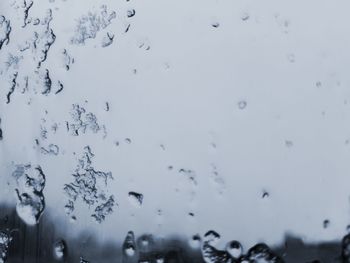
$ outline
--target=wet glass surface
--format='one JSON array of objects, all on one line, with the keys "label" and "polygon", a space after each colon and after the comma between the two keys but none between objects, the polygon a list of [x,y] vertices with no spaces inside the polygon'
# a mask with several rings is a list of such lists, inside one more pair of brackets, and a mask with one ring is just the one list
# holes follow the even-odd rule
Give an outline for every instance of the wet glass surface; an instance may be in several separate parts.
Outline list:
[{"label": "wet glass surface", "polygon": [[0,3],[0,262],[88,262],[157,263],[186,262],[197,263],[350,262],[349,176],[350,172],[350,74],[350,36],[349,1],[208,0],[177,1],[163,0],[8,0]]}]

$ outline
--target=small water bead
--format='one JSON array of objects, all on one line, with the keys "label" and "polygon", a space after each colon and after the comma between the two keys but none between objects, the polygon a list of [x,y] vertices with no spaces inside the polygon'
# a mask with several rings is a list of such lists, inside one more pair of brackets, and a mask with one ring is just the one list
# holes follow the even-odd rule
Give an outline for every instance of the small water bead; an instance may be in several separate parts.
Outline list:
[{"label": "small water bead", "polygon": [[189,241],[189,245],[193,248],[195,249],[200,247],[201,243],[201,237],[198,235],[200,234],[196,234],[192,236]]},{"label": "small water bead", "polygon": [[70,217],[70,221],[71,223],[75,223],[77,221],[77,217],[73,215],[73,216]]},{"label": "small water bead", "polygon": [[250,15],[246,12],[244,12],[241,16],[241,20],[243,21],[247,21],[250,17]]},{"label": "small water bead", "polygon": [[143,194],[135,192],[132,192],[132,191],[128,193],[129,199],[132,204],[138,207],[142,207],[141,206],[143,202],[143,198],[144,198]]},{"label": "small water bead", "polygon": [[221,23],[215,22],[213,24],[212,22],[212,27],[217,28],[221,25],[219,24]]},{"label": "small water bead", "polygon": [[211,245],[215,245],[219,241],[221,237],[220,234],[219,235],[216,231],[212,230],[209,230],[211,231],[206,232],[204,236],[204,241],[210,244]]},{"label": "small water bead", "polygon": [[153,236],[150,234],[142,234],[137,240],[137,246],[140,251],[141,255],[143,253],[147,253],[151,252],[153,247],[155,243]]},{"label": "small water bead", "polygon": [[245,109],[247,106],[247,102],[243,100],[242,100],[238,102],[238,108],[241,110]]},{"label": "small water bead", "polygon": [[133,17],[136,13],[137,12],[133,9],[131,9],[127,11],[127,17],[129,18]]},{"label": "small water bead", "polygon": [[61,259],[65,256],[66,248],[65,242],[62,240],[57,240],[54,244],[54,249],[53,247],[54,253],[54,257],[55,255],[56,259]]},{"label": "small water bead", "polygon": [[149,241],[147,237],[145,235],[141,240],[141,244],[144,246],[148,246],[149,245]]},{"label": "small water bead", "polygon": [[285,140],[285,146],[289,148],[293,147],[294,145],[293,141],[289,140]]},{"label": "small water bead", "polygon": [[295,55],[293,54],[288,54],[287,57],[290,63],[294,63],[295,61]]},{"label": "small water bead", "polygon": [[331,222],[327,219],[323,221],[323,228],[325,229],[329,227],[330,223]]},{"label": "small water bead", "polygon": [[243,250],[242,246],[239,241],[234,240],[229,242],[228,242],[226,246],[226,250],[232,257],[236,259],[240,257],[242,254]]},{"label": "small water bead", "polygon": [[269,197],[269,192],[265,191],[263,191],[262,198],[264,199]]},{"label": "small water bead", "polygon": [[136,251],[136,246],[135,237],[133,231],[129,231],[127,234],[123,244],[123,253],[128,256],[131,257],[135,255]]}]

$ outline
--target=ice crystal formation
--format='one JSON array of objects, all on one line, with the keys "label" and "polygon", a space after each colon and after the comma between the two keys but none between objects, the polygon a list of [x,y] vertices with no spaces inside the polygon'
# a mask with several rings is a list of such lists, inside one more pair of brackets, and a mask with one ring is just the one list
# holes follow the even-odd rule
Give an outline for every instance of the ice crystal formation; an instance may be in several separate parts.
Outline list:
[{"label": "ice crystal formation", "polygon": [[99,12],[90,12],[86,15],[83,16],[78,19],[76,27],[75,34],[71,39],[71,43],[74,44],[84,45],[87,40],[96,38],[97,33],[107,27],[111,24],[112,20],[116,18],[116,12],[112,11],[113,12],[108,12],[107,6],[102,5]]},{"label": "ice crystal formation", "polygon": [[[50,24],[53,19],[53,11],[48,8],[41,18],[33,18],[30,14],[30,10],[34,5],[34,1],[25,0],[21,1],[14,1],[13,8],[22,14],[23,18],[23,23],[21,27],[17,28],[19,36],[16,43],[10,43],[11,22],[3,16],[0,16],[0,49],[6,44],[11,49],[11,53],[8,53],[7,58],[4,62],[5,67],[0,71],[1,75],[8,79],[8,91],[6,95],[6,104],[11,103],[13,94],[17,92],[21,94],[28,94],[33,95],[37,94],[48,95],[52,93],[57,95],[63,88],[63,83],[52,74],[50,69],[45,63],[49,55],[50,51],[56,40],[56,36]],[[4,60],[5,56],[1,59]]]},{"label": "ice crystal formation", "polygon": [[92,113],[90,112],[86,112],[85,108],[77,104],[73,104],[72,109],[70,113],[72,120],[67,126],[70,131],[71,129],[71,134],[77,136],[81,134],[79,133],[84,133],[88,130],[92,131],[93,133],[97,133],[101,128],[97,121],[97,120],[96,116]]},{"label": "ice crystal formation", "polygon": [[100,223],[104,221],[107,215],[111,214],[116,204],[115,199],[113,195],[107,195],[106,190],[108,181],[113,179],[111,172],[96,171],[92,164],[92,160],[94,156],[89,146],[85,146],[83,155],[78,161],[77,167],[72,175],[74,179],[73,182],[64,185],[64,191],[68,199],[65,206],[67,215],[71,215],[75,209],[75,203],[80,200],[93,210],[91,217],[95,219],[96,222]]},{"label": "ice crystal formation", "polygon": [[5,16],[0,16],[0,51],[5,43],[5,45],[8,45],[10,41],[10,39],[11,27],[9,19],[8,21]]},{"label": "ice crystal formation", "polygon": [[59,153],[59,147],[57,145],[53,144],[49,144],[49,146],[47,148],[43,147],[41,147],[41,151],[43,154],[54,155],[58,155]]}]

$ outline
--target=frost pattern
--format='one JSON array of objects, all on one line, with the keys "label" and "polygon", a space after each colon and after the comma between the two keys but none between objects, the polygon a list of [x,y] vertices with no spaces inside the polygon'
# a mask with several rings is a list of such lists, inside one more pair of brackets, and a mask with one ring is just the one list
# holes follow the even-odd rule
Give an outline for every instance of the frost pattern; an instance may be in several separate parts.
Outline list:
[{"label": "frost pattern", "polygon": [[72,109],[70,113],[71,116],[73,121],[68,125],[68,127],[71,131],[72,135],[78,136],[81,133],[79,132],[86,133],[86,130],[90,130],[94,133],[96,133],[101,129],[99,124],[98,124],[96,116],[92,113],[91,112],[87,113],[85,109],[86,108],[84,108],[77,104],[73,104]]},{"label": "frost pattern", "polygon": [[111,24],[111,21],[116,18],[116,12],[113,11],[109,13],[106,5],[102,5],[99,12],[93,12],[95,13],[90,12],[86,15],[80,17],[76,26],[75,33],[71,40],[71,44],[84,45],[87,39],[92,39],[96,38],[97,33]]},{"label": "frost pattern", "polygon": [[8,21],[5,16],[0,16],[0,50],[1,50],[4,44],[8,45],[10,40],[11,27],[9,19]]},{"label": "frost pattern", "polygon": [[68,184],[65,184],[63,189],[68,199],[65,207],[67,215],[71,215],[75,210],[75,204],[79,199],[90,208],[94,208],[94,212],[90,215],[99,223],[103,222],[107,215],[111,214],[116,203],[113,195],[108,196],[105,192],[108,181],[113,179],[111,172],[107,172],[97,171],[92,165],[92,160],[94,156],[89,146],[84,147],[84,152],[82,156],[78,161],[77,167],[72,175],[74,177],[74,181]]},{"label": "frost pattern", "polygon": [[[32,17],[29,17],[29,11],[35,3],[30,0],[21,0],[14,3],[15,10],[22,10],[24,19],[23,25],[20,29],[19,35],[24,37],[17,40],[11,47],[13,51],[7,55],[7,59],[4,63],[4,68],[0,70],[0,74],[6,75],[9,83],[9,90],[6,96],[6,103],[9,104],[12,99],[12,94],[18,91],[23,94],[31,92],[35,94],[49,95],[53,90],[57,95],[57,91],[63,88],[62,82],[51,76],[49,68],[43,66],[48,57],[50,49],[55,42],[56,36],[50,24],[53,19],[53,12],[49,8],[41,19],[37,18],[33,21]],[[9,37],[11,30],[10,21],[0,15],[0,50],[3,44],[9,44]],[[28,26],[30,24],[33,26]]]}]

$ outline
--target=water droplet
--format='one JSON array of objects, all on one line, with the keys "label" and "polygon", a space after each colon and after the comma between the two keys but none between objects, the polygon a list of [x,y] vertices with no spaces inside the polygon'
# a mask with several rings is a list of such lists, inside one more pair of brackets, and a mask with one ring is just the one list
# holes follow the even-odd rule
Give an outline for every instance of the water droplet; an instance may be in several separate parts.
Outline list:
[{"label": "water droplet", "polygon": [[16,211],[19,217],[28,225],[34,225],[38,223],[41,216],[45,208],[45,201],[44,197],[43,192],[46,182],[46,178],[40,166],[33,168],[29,165],[25,166],[20,164],[16,169],[13,174],[17,181],[18,187],[16,190],[17,198]]},{"label": "water droplet", "polygon": [[263,191],[262,198],[265,199],[263,198],[268,198],[269,197],[269,193],[267,191]]},{"label": "water droplet", "polygon": [[54,253],[54,257],[55,255],[56,259],[61,259],[65,256],[66,246],[64,241],[63,240],[59,240],[54,243],[54,249],[53,247]]},{"label": "water droplet", "polygon": [[288,57],[289,62],[294,63],[295,61],[295,55],[293,54],[288,54],[287,59]]},{"label": "water droplet", "polygon": [[125,141],[127,144],[131,144],[131,139],[130,138],[126,138]]},{"label": "water droplet", "polygon": [[71,223],[75,223],[77,221],[77,217],[73,215],[73,216],[70,217],[70,221]]},{"label": "water droplet", "polygon": [[250,17],[250,15],[246,12],[244,12],[241,17],[242,22],[243,21],[247,21]]},{"label": "water droplet", "polygon": [[137,12],[133,9],[131,9],[127,11],[127,17],[129,18],[133,17],[136,13]]},{"label": "water droplet", "polygon": [[199,248],[201,244],[201,236],[200,238],[199,234],[195,234],[197,235],[194,235],[190,238],[189,243],[192,248]]},{"label": "water droplet", "polygon": [[127,256],[129,257],[133,257],[135,255],[136,251],[136,246],[135,237],[133,231],[130,231],[128,232],[123,244],[123,253]]},{"label": "water droplet", "polygon": [[241,245],[239,241],[234,240],[227,243],[226,247],[226,251],[234,258],[239,258],[242,254],[242,250],[243,250]]},{"label": "water droplet", "polygon": [[142,207],[141,206],[143,202],[143,194],[135,192],[129,192],[128,194],[130,202],[134,205],[138,207]]},{"label": "water droplet", "polygon": [[285,140],[285,146],[289,148],[293,147],[294,145],[293,141],[289,140]]},{"label": "water droplet", "polygon": [[205,233],[204,237],[204,241],[212,245],[214,245],[219,241],[221,237],[220,234],[219,234],[215,231],[213,230],[211,230],[206,233]]},{"label": "water droplet", "polygon": [[196,215],[192,212],[189,212],[188,215],[189,216],[192,218]]},{"label": "water droplet", "polygon": [[349,234],[345,236],[342,241],[342,262],[350,262],[350,234]]},{"label": "water droplet", "polygon": [[238,108],[242,110],[246,108],[247,104],[247,102],[243,100],[241,101],[239,101],[238,104]]},{"label": "water droplet", "polygon": [[323,228],[325,229],[329,227],[330,223],[331,222],[327,219],[323,221]]},{"label": "water droplet", "polygon": [[105,111],[109,112],[108,111],[110,110],[110,106],[108,102],[105,102]]},{"label": "water droplet", "polygon": [[141,244],[144,246],[148,246],[149,245],[149,241],[147,236],[143,236],[141,239]]}]

